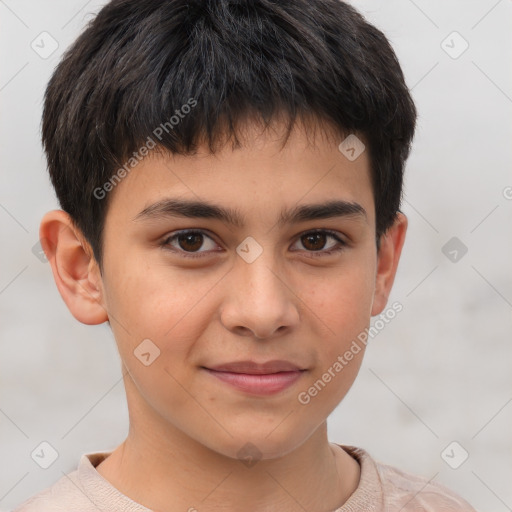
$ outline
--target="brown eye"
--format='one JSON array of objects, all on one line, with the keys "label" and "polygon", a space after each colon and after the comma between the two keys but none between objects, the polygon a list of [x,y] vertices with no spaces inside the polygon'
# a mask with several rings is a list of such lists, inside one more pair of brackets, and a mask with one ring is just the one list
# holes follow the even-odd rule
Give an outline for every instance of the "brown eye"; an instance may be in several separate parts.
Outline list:
[{"label": "brown eye", "polygon": [[198,230],[190,230],[188,231],[180,231],[166,238],[161,245],[165,248],[181,256],[188,257],[198,257],[207,256],[209,253],[218,251],[217,245],[211,237],[202,231]]},{"label": "brown eye", "polygon": [[309,250],[316,251],[322,249],[325,245],[327,237],[325,233],[321,232],[314,233],[308,234],[301,237],[304,247]]},{"label": "brown eye", "polygon": [[[302,234],[298,240],[305,249],[307,253],[319,253],[314,255],[316,256],[329,255],[343,250],[348,244],[338,237],[336,233],[326,230],[318,230],[316,231],[312,231]],[[333,240],[334,242],[329,244],[329,239]]]},{"label": "brown eye", "polygon": [[203,235],[199,233],[187,233],[178,235],[177,239],[180,247],[186,251],[190,251],[193,252],[198,250],[202,246],[203,242]]}]

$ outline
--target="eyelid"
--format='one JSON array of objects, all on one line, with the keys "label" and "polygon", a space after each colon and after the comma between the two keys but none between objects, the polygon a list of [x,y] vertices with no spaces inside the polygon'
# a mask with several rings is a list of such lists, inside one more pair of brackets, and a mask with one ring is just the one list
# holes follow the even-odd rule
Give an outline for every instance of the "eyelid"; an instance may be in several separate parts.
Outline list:
[{"label": "eyelid", "polygon": [[350,244],[341,237],[339,232],[325,228],[312,228],[314,229],[309,229],[302,232],[297,235],[296,236],[297,241],[304,236],[310,234],[322,233],[329,237],[333,238],[337,241],[337,245],[332,248],[328,250],[308,251],[304,251],[308,256],[319,257],[323,255],[330,255],[334,253],[339,252],[346,248]]},{"label": "eyelid", "polygon": [[[182,235],[191,234],[200,234],[209,238],[216,243],[213,237],[210,235],[208,230],[197,228],[190,228],[175,231],[170,234],[166,235],[160,245],[162,248],[178,254],[186,258],[199,258],[212,252],[212,251],[202,251],[190,252],[169,247],[170,241]],[[301,251],[311,256],[315,257],[325,255],[329,255],[340,251],[346,248],[350,244],[341,237],[339,232],[324,228],[312,228],[304,231],[295,236],[295,240],[294,244],[304,236],[310,234],[320,233],[325,234],[329,237],[334,238],[337,242],[338,245],[328,250],[308,251]],[[301,252],[300,250],[298,251],[291,251],[294,252]],[[219,251],[213,251],[214,252],[221,252]]]},{"label": "eyelid", "polygon": [[[211,253],[212,251],[206,251],[189,252],[171,247],[169,245],[172,240],[177,238],[181,235],[192,234],[200,234],[208,238],[216,243],[213,237],[210,235],[208,230],[195,228],[189,228],[175,231],[170,234],[166,235],[160,245],[164,249],[168,250],[176,254],[178,254],[187,258],[196,258],[203,257],[202,255]],[[219,251],[213,251],[214,252],[221,252]]]}]

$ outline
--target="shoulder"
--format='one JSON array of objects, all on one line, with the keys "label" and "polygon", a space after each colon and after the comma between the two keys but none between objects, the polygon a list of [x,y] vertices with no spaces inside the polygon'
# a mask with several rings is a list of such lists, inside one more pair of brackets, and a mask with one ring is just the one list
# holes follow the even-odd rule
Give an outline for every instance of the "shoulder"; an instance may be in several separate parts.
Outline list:
[{"label": "shoulder", "polygon": [[78,480],[78,471],[76,470],[69,474],[61,477],[57,482],[20,504],[13,512],[68,512],[71,510],[80,510],[84,512],[93,511],[97,512],[96,508],[81,491]]},{"label": "shoulder", "polygon": [[376,461],[363,449],[349,446],[342,447],[357,460],[361,467],[361,476],[359,493],[372,496],[370,501],[375,502],[376,510],[385,510],[407,512],[416,512],[420,510],[424,512],[476,512],[474,508],[460,496],[441,484],[423,477],[405,472],[395,467]]},{"label": "shoulder", "polygon": [[65,474],[52,485],[31,497],[19,505],[13,512],[69,512],[73,511],[88,512],[98,512],[99,508],[94,504],[115,498],[115,489],[102,479],[95,469],[97,465],[109,455],[111,451],[100,451],[82,454],[77,468],[69,473]]},{"label": "shoulder", "polygon": [[452,512],[475,512],[474,508],[461,497],[443,485],[439,483],[417,475],[407,473],[395,467],[382,463],[376,462],[376,467],[382,483],[384,495],[391,509],[403,510],[403,512],[422,510],[426,512],[438,512],[444,510]]}]

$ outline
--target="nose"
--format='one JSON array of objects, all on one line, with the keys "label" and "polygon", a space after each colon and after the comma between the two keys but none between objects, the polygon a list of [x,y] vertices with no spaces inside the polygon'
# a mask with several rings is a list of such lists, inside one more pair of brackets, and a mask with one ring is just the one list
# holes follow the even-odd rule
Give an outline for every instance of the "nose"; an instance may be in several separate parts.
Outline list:
[{"label": "nose", "polygon": [[226,298],[221,311],[221,321],[226,328],[238,335],[253,337],[261,340],[288,332],[298,325],[299,319],[299,311],[297,306],[300,300],[289,281],[288,273],[284,271],[283,266],[277,262],[271,250],[264,250],[260,256],[250,263],[239,257],[230,273]]}]

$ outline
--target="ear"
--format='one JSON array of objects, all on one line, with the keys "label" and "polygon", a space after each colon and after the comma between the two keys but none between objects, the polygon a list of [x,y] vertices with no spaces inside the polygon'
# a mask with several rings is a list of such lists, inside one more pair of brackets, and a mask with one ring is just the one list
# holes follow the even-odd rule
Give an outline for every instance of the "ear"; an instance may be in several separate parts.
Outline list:
[{"label": "ear", "polygon": [[103,299],[103,289],[100,271],[90,246],[81,232],[74,225],[69,215],[60,209],[48,212],[44,215],[40,225],[39,235],[42,247],[50,264],[57,287],[68,308],[75,318],[85,324],[91,325],[100,324],[108,320],[108,316]]},{"label": "ear", "polygon": [[385,309],[394,280],[397,268],[405,238],[408,222],[407,218],[404,214],[399,212],[392,226],[381,236],[377,262],[377,270],[373,303],[371,315],[374,316],[379,314]]}]

